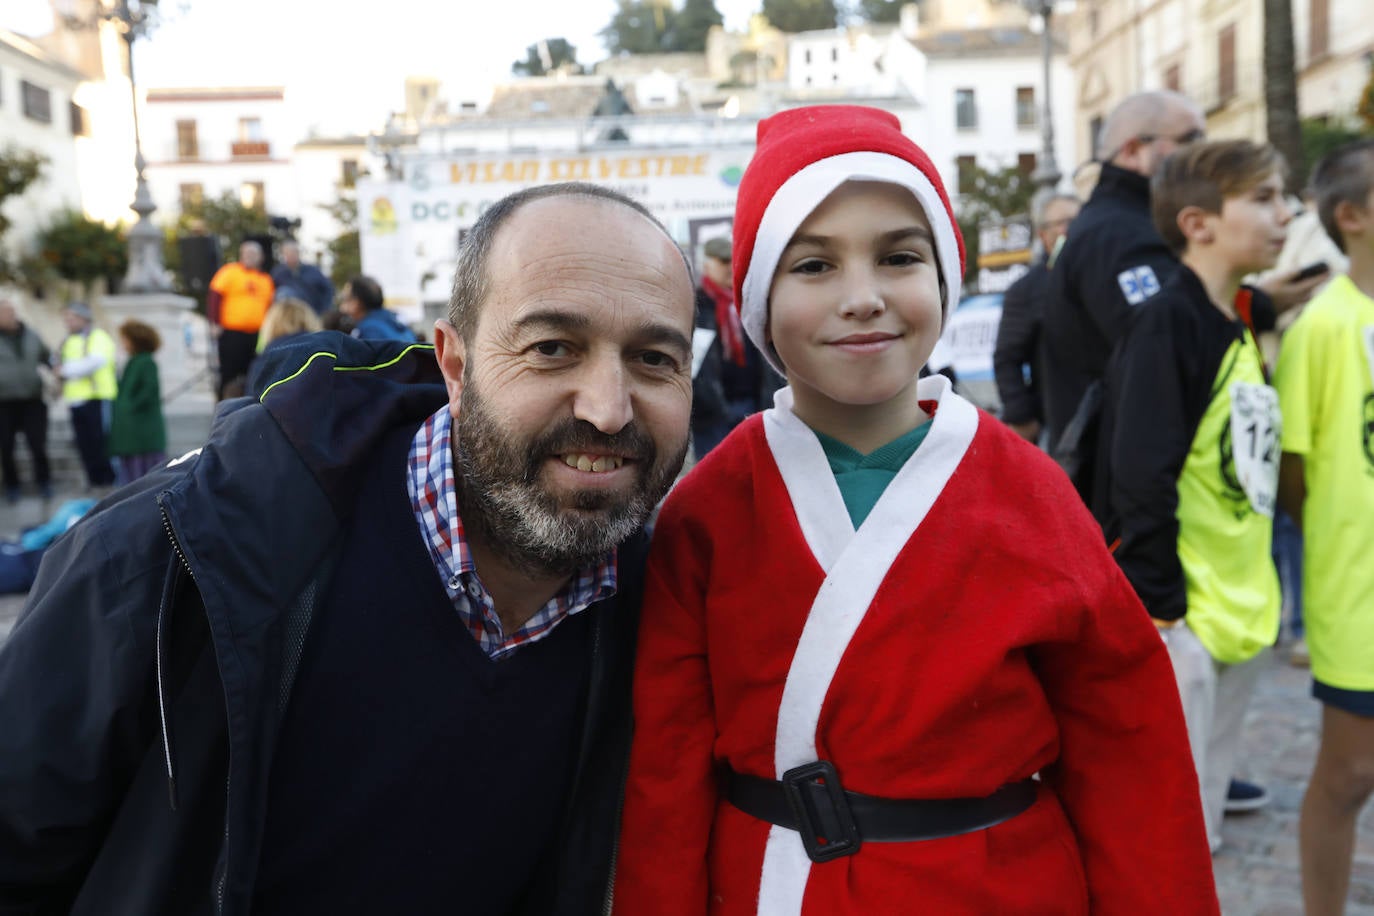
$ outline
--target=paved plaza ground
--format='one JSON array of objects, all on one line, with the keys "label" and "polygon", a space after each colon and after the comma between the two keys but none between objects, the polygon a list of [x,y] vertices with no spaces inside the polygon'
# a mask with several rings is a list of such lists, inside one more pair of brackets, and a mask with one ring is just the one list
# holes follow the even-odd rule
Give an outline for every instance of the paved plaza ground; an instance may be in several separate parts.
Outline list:
[{"label": "paved plaza ground", "polygon": [[[1256,813],[1228,817],[1224,826],[1224,845],[1214,859],[1223,912],[1228,916],[1302,916],[1297,845],[1298,811],[1319,738],[1319,707],[1309,696],[1309,672],[1287,665],[1279,650],[1268,658],[1247,716],[1242,753],[1242,774],[1265,784],[1274,796],[1272,805]],[[1374,916],[1374,804],[1366,808],[1360,826],[1347,916]],[[43,517],[43,505],[30,497],[16,507],[0,507],[0,537],[12,536],[21,525],[33,524]],[[0,596],[0,642],[8,634],[23,605],[24,596]],[[1151,792],[1149,784],[1120,787],[1122,792]]]}]

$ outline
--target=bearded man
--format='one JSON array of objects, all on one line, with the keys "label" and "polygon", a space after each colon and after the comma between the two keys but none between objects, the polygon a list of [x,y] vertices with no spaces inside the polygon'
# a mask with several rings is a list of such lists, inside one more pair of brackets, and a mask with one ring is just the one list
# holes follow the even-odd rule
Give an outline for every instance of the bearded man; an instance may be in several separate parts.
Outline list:
[{"label": "bearded man", "polygon": [[241,401],[219,415],[207,446],[116,495],[51,548],[27,608],[0,654],[0,903],[4,912],[592,914],[605,906],[629,731],[630,675],[644,551],[643,523],[679,471],[688,443],[693,286],[683,255],[642,206],[596,186],[572,184],[527,189],[492,206],[464,242],[448,321],[436,322],[434,348],[321,335],[317,346],[285,348],[259,403]]}]

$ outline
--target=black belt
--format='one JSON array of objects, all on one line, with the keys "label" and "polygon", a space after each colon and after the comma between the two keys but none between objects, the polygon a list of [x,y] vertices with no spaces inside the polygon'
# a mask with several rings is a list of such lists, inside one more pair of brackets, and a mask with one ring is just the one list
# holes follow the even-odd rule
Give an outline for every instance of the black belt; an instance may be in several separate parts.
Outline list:
[{"label": "black belt", "polygon": [[903,842],[936,839],[982,830],[1015,817],[1034,804],[1037,792],[1035,779],[1008,784],[985,798],[917,799],[890,799],[859,794],[843,789],[834,766],[825,760],[787,770],[781,782],[729,772],[727,797],[734,806],[748,815],[798,832],[812,862],[821,862],[856,853],[863,842]]}]

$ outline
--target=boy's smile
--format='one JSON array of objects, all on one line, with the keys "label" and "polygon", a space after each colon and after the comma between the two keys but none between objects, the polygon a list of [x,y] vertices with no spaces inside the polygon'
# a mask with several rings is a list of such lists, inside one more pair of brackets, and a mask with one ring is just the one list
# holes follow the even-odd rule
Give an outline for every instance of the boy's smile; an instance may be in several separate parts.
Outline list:
[{"label": "boy's smile", "polygon": [[769,333],[792,386],[796,413],[808,424],[826,433],[868,425],[878,437],[893,433],[874,447],[911,429],[923,419],[914,395],[916,379],[940,335],[942,309],[939,270],[928,219],[910,191],[889,183],[850,180],[833,192],[800,226],[783,253],[773,279],[770,296]]}]

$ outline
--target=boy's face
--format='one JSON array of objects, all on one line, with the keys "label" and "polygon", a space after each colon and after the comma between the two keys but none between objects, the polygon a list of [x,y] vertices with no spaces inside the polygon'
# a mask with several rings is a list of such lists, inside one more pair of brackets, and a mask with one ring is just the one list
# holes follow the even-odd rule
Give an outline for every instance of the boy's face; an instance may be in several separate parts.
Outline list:
[{"label": "boy's face", "polygon": [[798,229],[781,256],[770,290],[769,337],[787,370],[798,415],[810,422],[857,407],[884,405],[912,390],[940,335],[942,312],[939,272],[930,225],[911,191],[888,183],[851,181],[832,192]]},{"label": "boy's face", "polygon": [[1267,269],[1273,266],[1282,250],[1286,237],[1286,228],[1293,215],[1284,196],[1282,178],[1273,172],[1269,177],[1247,191],[1224,199],[1220,214],[1208,215],[1207,222],[1212,234],[1213,248],[1231,269],[1242,274]]}]

